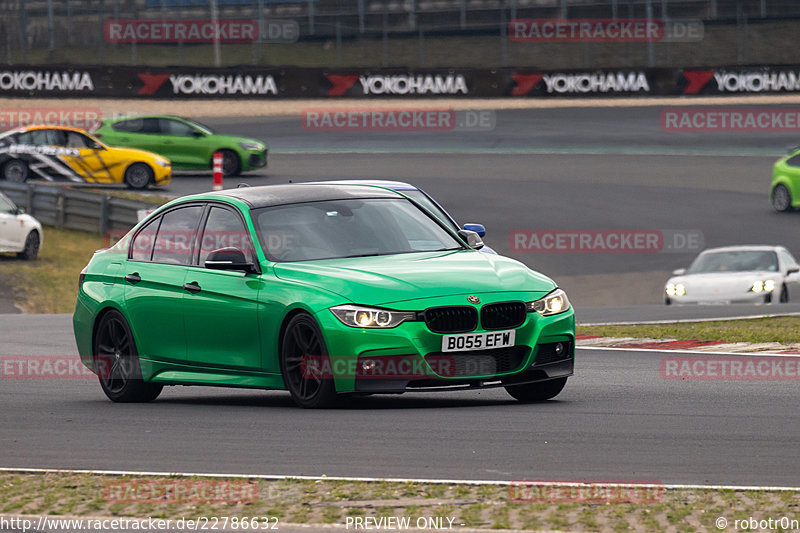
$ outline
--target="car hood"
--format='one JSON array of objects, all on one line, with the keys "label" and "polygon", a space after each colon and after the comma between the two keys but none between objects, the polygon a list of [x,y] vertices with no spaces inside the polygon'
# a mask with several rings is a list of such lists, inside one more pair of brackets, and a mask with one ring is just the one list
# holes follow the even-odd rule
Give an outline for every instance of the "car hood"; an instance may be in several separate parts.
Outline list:
[{"label": "car hood", "polygon": [[556,284],[545,276],[531,270],[517,261],[506,257],[466,250],[462,251],[414,253],[371,257],[351,258],[274,264],[274,272],[279,278],[317,287],[338,294],[352,302],[367,305],[382,305],[414,299],[478,293],[505,292],[548,292],[556,288]]}]

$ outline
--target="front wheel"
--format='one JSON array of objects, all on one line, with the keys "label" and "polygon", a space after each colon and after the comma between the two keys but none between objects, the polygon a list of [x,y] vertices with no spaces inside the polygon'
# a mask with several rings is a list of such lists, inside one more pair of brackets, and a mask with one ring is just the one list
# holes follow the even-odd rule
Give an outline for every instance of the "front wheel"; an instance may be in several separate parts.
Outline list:
[{"label": "front wheel", "polygon": [[324,408],[333,405],[337,396],[330,367],[327,349],[320,329],[316,322],[310,315],[303,313],[293,317],[286,326],[281,342],[280,353],[280,367],[285,384],[296,404],[305,408]]},{"label": "front wheel", "polygon": [[224,159],[222,163],[224,177],[238,176],[241,172],[241,163],[238,154],[231,150],[220,150]]},{"label": "front wheel", "polygon": [[25,162],[17,159],[12,159],[5,164],[3,168],[3,176],[7,181],[19,183],[23,183],[28,179],[29,173],[29,168]]},{"label": "front wheel", "polygon": [[122,314],[113,310],[105,314],[97,326],[95,336],[95,364],[101,387],[108,398],[115,402],[128,403],[153,401],[162,391],[162,385],[145,382],[142,377],[138,354],[130,327]]},{"label": "front wheel", "polygon": [[154,180],[154,172],[147,164],[141,163],[134,163],[127,168],[124,177],[124,182],[129,188],[139,190],[147,188]]},{"label": "front wheel", "polygon": [[33,260],[37,257],[40,246],[40,238],[37,231],[31,231],[26,239],[24,249],[17,254],[18,258],[25,260]]},{"label": "front wheel", "polygon": [[786,185],[780,184],[773,188],[771,202],[773,207],[776,211],[783,212],[792,211],[792,201],[791,194]]},{"label": "front wheel", "polygon": [[513,397],[522,402],[539,402],[551,399],[559,394],[563,389],[567,381],[566,377],[541,382],[528,384],[508,386],[505,387],[506,391]]}]

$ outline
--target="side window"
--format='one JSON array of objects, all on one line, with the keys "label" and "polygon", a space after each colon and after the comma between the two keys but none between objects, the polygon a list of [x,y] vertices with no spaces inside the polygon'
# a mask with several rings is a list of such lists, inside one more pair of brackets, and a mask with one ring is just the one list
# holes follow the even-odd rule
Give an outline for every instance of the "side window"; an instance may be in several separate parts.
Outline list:
[{"label": "side window", "polygon": [[8,214],[12,213],[14,209],[12,205],[9,201],[7,201],[5,197],[1,196],[0,197],[0,213],[8,213]]},{"label": "side window", "polygon": [[796,268],[798,265],[794,259],[787,251],[781,250],[780,252],[781,260],[785,268]]},{"label": "side window", "polygon": [[150,261],[152,256],[152,252],[161,217],[157,217],[146,225],[136,236],[131,244],[131,250],[130,254],[131,260],[138,261]]},{"label": "side window", "polygon": [[199,265],[203,266],[210,252],[216,249],[227,247],[235,247],[241,249],[247,257],[252,257],[253,249],[249,235],[240,217],[231,210],[218,207],[212,207],[209,213],[201,241]]},{"label": "side window", "polygon": [[67,146],[68,132],[61,130],[57,130],[46,130],[47,140],[46,145],[53,146],[62,147]]},{"label": "side window", "polygon": [[197,227],[202,210],[202,206],[189,206],[170,211],[163,215],[161,224],[158,231],[153,252],[152,261],[161,263],[187,265],[191,262],[191,256],[196,238]]},{"label": "side window", "polygon": [[90,139],[79,133],[69,131],[71,132],[67,132],[67,137],[66,146],[69,148],[89,148],[91,142]]},{"label": "side window", "polygon": [[160,129],[163,134],[175,136],[191,136],[195,130],[191,127],[183,122],[171,119],[160,119]]},{"label": "side window", "polygon": [[49,144],[49,137],[47,133],[50,130],[33,130],[20,134],[18,137],[18,143],[23,145],[46,146]]},{"label": "side window", "polygon": [[111,128],[117,131],[136,133],[155,134],[160,133],[159,126],[159,119],[155,118],[132,118],[134,119],[125,120],[113,123]]}]

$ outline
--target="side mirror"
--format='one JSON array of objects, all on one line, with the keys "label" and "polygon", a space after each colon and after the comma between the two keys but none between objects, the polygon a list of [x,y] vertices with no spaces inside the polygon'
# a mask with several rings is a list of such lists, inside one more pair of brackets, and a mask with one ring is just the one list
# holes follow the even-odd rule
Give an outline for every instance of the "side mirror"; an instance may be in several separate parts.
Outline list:
[{"label": "side mirror", "polygon": [[476,233],[481,237],[484,237],[486,233],[486,229],[482,224],[474,223],[466,223],[463,227],[464,230],[472,231]]},{"label": "side mirror", "polygon": [[800,268],[796,267],[792,267],[787,270],[787,275],[795,274],[796,273],[800,272]]},{"label": "side mirror", "polygon": [[479,250],[484,247],[484,243],[477,232],[469,230],[464,229],[458,231],[458,235],[464,239],[470,247],[476,250]]},{"label": "side mirror", "polygon": [[672,275],[677,276],[685,275],[687,271],[687,269],[685,268],[681,268],[674,270],[672,273]]},{"label": "side mirror", "polygon": [[192,130],[191,136],[196,138],[200,138],[205,136],[205,134],[198,130]]},{"label": "side mirror", "polygon": [[243,251],[234,247],[227,247],[214,250],[210,252],[204,264],[204,268],[219,270],[225,270],[244,271],[248,273],[256,273],[257,270],[254,264],[247,259]]}]

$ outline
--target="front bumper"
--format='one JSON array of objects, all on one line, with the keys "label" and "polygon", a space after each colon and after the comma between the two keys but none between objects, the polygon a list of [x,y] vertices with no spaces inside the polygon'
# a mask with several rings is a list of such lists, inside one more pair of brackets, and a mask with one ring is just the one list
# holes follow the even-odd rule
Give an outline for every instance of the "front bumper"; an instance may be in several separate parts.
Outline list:
[{"label": "front bumper", "polygon": [[[528,313],[525,322],[515,329],[515,346],[507,348],[442,353],[442,334],[432,333],[424,322],[405,322],[394,328],[384,330],[351,328],[339,322],[328,309],[317,312],[317,319],[323,332],[330,362],[330,373],[327,377],[334,380],[337,392],[363,392],[398,393],[409,391],[469,389],[537,382],[572,375],[574,363],[575,322],[573,309],[554,316],[544,317],[534,312]],[[553,349],[558,342],[562,344],[561,352],[556,356]],[[365,363],[380,370],[374,372],[364,368]],[[515,298],[498,298],[493,301],[505,301],[519,298],[518,294]],[[478,327],[472,334],[487,331]],[[482,294],[484,304],[492,301]]]},{"label": "front bumper", "polygon": [[774,290],[769,292],[754,293],[754,292],[743,293],[739,292],[735,293],[716,293],[704,295],[690,296],[667,296],[671,304],[679,305],[716,304],[753,304],[772,303],[777,298],[776,291]]},{"label": "front bumper", "polygon": [[266,167],[268,160],[268,149],[264,149],[263,151],[249,151],[245,153],[246,156],[241,159],[244,163],[244,170]]}]

